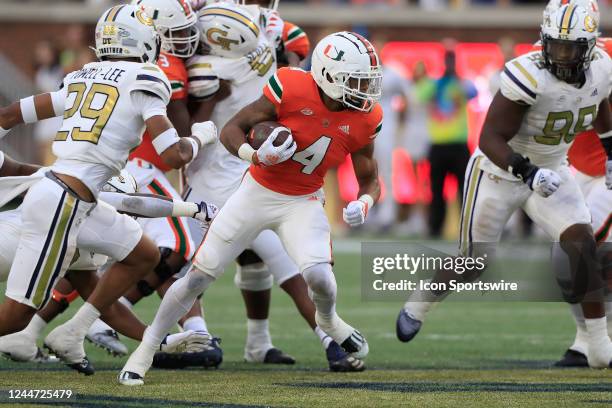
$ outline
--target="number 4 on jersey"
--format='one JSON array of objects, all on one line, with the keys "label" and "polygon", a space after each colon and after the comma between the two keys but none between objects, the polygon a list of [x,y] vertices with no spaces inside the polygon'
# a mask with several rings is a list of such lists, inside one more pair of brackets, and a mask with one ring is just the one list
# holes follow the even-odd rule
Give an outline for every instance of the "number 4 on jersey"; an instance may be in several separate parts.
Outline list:
[{"label": "number 4 on jersey", "polygon": [[331,142],[331,138],[326,136],[322,136],[305,149],[295,153],[292,158],[303,165],[302,172],[306,174],[312,174],[313,172],[323,160]]}]

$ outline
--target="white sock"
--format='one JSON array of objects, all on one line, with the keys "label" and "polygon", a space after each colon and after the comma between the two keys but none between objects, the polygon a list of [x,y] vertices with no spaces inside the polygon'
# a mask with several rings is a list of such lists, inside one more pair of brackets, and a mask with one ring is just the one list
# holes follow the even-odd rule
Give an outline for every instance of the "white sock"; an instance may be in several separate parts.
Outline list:
[{"label": "white sock", "polygon": [[128,299],[124,297],[120,297],[119,300],[120,304],[121,303],[127,307],[131,310],[132,310],[134,306]]},{"label": "white sock", "polygon": [[145,332],[142,342],[154,347],[158,347],[166,335],[170,330],[178,321],[182,317],[190,310],[198,296],[205,291],[208,287],[216,279],[206,273],[199,271],[194,268],[188,272],[186,276],[176,281],[168,290],[162,300],[153,322]]},{"label": "white sock", "polygon": [[442,300],[443,296],[437,296],[427,289],[423,291],[417,288],[416,290],[412,292],[404,306],[404,310],[413,318],[423,322],[427,313],[433,308],[436,303],[436,299]]},{"label": "white sock", "polygon": [[187,319],[186,319],[181,328],[185,331],[191,330],[201,332],[208,333],[207,325],[203,317],[199,316],[193,316]]},{"label": "white sock", "polygon": [[576,335],[573,344],[569,347],[570,349],[581,353],[586,355],[588,348],[588,334],[584,316],[582,310],[581,304],[570,304],[570,308],[576,324]]},{"label": "white sock", "polygon": [[245,348],[249,354],[254,355],[257,360],[263,360],[267,351],[273,347],[269,330],[269,319],[247,319],[247,336]]},{"label": "white sock", "polygon": [[319,338],[324,349],[325,351],[329,346],[329,344],[334,340],[324,332],[321,328],[317,326],[314,330],[315,333]]},{"label": "white sock", "polygon": [[73,329],[77,333],[84,337],[87,332],[91,326],[99,317],[100,313],[94,306],[87,302],[85,302],[72,318],[67,322]]},{"label": "white sock", "polygon": [[23,331],[23,332],[36,341],[41,335],[44,330],[48,324],[45,320],[41,318],[38,314],[34,314],[34,315],[28,325]]}]

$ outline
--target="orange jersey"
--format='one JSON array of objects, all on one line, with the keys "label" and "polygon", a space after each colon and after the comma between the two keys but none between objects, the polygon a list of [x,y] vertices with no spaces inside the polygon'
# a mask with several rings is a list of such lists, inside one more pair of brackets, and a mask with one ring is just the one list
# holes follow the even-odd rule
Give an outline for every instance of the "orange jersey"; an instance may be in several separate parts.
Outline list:
[{"label": "orange jersey", "polygon": [[301,59],[305,59],[308,55],[310,50],[310,43],[307,34],[298,26],[285,20],[282,33],[282,40],[286,50],[296,53]]},{"label": "orange jersey", "polygon": [[[607,160],[607,155],[603,147],[595,130],[590,130],[577,135],[574,141],[568,152],[568,159],[572,165],[579,171],[593,177],[605,176],[605,164]],[[604,50],[612,57],[612,38],[603,38],[598,41],[598,47]]]},{"label": "orange jersey", "polygon": [[377,104],[372,111],[366,113],[354,110],[346,110],[335,112],[328,110],[321,99],[318,88],[310,72],[294,68],[281,68],[270,79],[263,93],[276,107],[277,121],[290,129],[297,146],[296,152],[291,159],[273,166],[250,166],[250,172],[254,179],[266,188],[282,194],[291,195],[306,195],[317,191],[324,184],[324,177],[328,169],[336,167],[342,163],[347,155],[358,150],[371,143],[382,127],[382,108]]},{"label": "orange jersey", "polygon": [[[184,62],[181,58],[163,53],[161,53],[157,62],[158,65],[166,75],[170,82],[172,91],[171,100],[175,100],[186,99],[188,95],[188,74]],[[154,165],[159,169],[165,172],[172,169],[164,163],[153,147],[151,138],[148,132],[144,132],[142,143],[130,154],[129,159],[140,158]]]}]

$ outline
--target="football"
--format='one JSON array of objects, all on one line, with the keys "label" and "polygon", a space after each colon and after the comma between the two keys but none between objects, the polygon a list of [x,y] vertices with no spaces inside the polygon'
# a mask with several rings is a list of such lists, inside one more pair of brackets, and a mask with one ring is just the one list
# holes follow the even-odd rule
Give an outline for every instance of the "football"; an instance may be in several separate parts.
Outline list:
[{"label": "football", "polygon": [[[271,121],[265,121],[257,124],[251,129],[247,136],[248,143],[255,149],[258,149],[267,139],[274,129],[278,127],[282,127],[283,125],[277,122]],[[274,146],[278,146],[285,142],[287,138],[291,133],[287,131],[281,131],[277,136],[273,143]]]}]

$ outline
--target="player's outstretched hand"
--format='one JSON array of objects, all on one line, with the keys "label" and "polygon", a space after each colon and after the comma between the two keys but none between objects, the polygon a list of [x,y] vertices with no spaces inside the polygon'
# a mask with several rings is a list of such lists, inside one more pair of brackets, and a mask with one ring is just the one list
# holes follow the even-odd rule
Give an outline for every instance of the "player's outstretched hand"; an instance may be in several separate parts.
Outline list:
[{"label": "player's outstretched hand", "polygon": [[606,165],[605,184],[607,188],[607,189],[611,190],[612,188],[612,160],[608,160],[607,162],[606,160]]},{"label": "player's outstretched hand", "polygon": [[199,140],[201,147],[215,142],[218,140],[218,134],[217,129],[215,125],[212,121],[207,121],[203,122],[198,122],[193,124],[191,128],[192,135]]},{"label": "player's outstretched hand", "polygon": [[356,200],[350,202],[347,207],[343,209],[343,217],[344,221],[352,227],[355,227],[361,225],[365,222],[366,217],[368,208],[365,202],[360,200]]},{"label": "player's outstretched hand", "polygon": [[192,217],[202,222],[207,223],[211,222],[215,217],[219,211],[218,207],[213,204],[207,203],[203,201],[199,203],[197,203],[199,211],[194,214]]},{"label": "player's outstretched hand", "polygon": [[283,127],[278,127],[273,130],[265,141],[256,152],[258,163],[267,166],[274,165],[285,161],[291,158],[297,149],[297,146],[290,134],[282,144],[275,146],[274,142],[278,134],[283,131],[290,132],[289,128]]},{"label": "player's outstretched hand", "polygon": [[559,187],[561,183],[561,178],[558,173],[554,171],[549,169],[541,168],[536,171],[530,183],[527,183],[531,189],[538,194],[543,197],[547,197],[556,192]]}]

